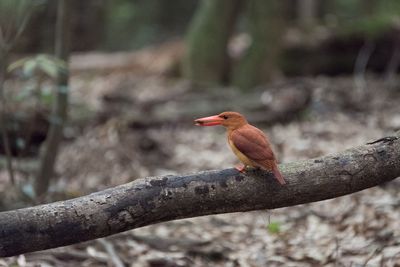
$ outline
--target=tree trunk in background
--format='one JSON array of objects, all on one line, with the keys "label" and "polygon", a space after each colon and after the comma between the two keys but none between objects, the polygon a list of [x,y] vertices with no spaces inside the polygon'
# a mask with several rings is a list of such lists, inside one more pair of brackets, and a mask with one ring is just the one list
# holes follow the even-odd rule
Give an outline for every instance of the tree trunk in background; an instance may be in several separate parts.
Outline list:
[{"label": "tree trunk in background", "polygon": [[245,90],[267,81],[270,79],[280,51],[281,38],[284,32],[283,21],[283,13],[285,5],[285,1],[275,1],[251,0],[247,2],[247,9],[246,16],[248,31],[250,35],[252,42],[246,53],[235,68],[233,79],[233,85]]},{"label": "tree trunk in background", "polygon": [[187,37],[187,53],[183,65],[183,72],[185,77],[196,84],[217,84],[226,81],[228,76],[229,62],[227,51],[227,45],[230,37],[234,29],[235,24],[240,7],[241,0],[203,0],[198,8],[190,26]]},{"label": "tree trunk in background", "polygon": [[[50,127],[48,135],[42,151],[40,165],[34,186],[36,195],[39,196],[47,192],[50,180],[54,174],[54,168],[58,151],[59,144],[63,135],[63,128],[67,117],[68,95],[68,80],[69,76],[68,71],[59,71],[58,76],[56,96],[53,103],[53,108],[50,119]],[[70,0],[59,0],[58,5],[56,31],[56,43],[55,56],[67,62],[68,62],[69,54],[69,44],[70,18],[69,14],[70,4]]]},{"label": "tree trunk in background", "polygon": [[314,25],[316,25],[318,17],[318,2],[315,0],[298,0],[297,3],[297,10],[298,22],[300,26],[303,30],[307,31],[313,28]]}]

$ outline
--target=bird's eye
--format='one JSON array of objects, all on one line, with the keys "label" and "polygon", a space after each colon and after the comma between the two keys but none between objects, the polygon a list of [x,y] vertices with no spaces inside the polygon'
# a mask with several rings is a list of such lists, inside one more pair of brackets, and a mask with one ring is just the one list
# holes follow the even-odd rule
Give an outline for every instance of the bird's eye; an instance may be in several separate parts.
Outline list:
[{"label": "bird's eye", "polygon": [[226,120],[227,118],[228,120],[228,116],[227,115],[223,115],[222,118]]}]

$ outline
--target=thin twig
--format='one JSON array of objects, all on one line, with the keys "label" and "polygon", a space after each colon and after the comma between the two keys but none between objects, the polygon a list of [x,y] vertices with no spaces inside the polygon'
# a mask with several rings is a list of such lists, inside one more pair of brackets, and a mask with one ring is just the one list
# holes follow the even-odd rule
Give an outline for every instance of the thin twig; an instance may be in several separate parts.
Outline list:
[{"label": "thin twig", "polygon": [[[6,76],[7,66],[8,63],[7,58],[8,53],[11,47],[13,46],[17,39],[22,33],[30,17],[32,11],[29,7],[30,3],[26,2],[27,6],[23,6],[26,3],[18,2],[15,17],[12,19],[8,19],[1,21],[0,30],[0,100],[2,107],[0,111],[0,129],[5,152],[6,156],[7,163],[7,167],[10,178],[12,184],[15,185],[15,181],[13,169],[12,155],[11,151],[10,144],[7,132],[6,120],[7,108],[7,103],[4,90],[4,84]],[[14,33],[14,27],[17,30]]]},{"label": "thin twig", "polygon": [[8,137],[6,123],[6,108],[7,102],[5,96],[4,89],[4,85],[6,72],[7,58],[6,60],[7,51],[1,51],[0,68],[0,101],[2,105],[0,112],[0,129],[2,137],[3,144],[6,157],[6,162],[7,168],[12,185],[15,185],[15,181],[13,169],[12,157],[9,139]]},{"label": "thin twig", "polygon": [[1,25],[0,26],[0,49],[2,50],[6,50],[4,49],[5,47],[5,40],[3,36],[3,31]]},{"label": "thin twig", "polygon": [[380,250],[377,248],[372,252],[370,253],[364,262],[361,266],[362,266],[366,267],[369,261],[376,255],[377,255],[377,252],[378,254]]},{"label": "thin twig", "polygon": [[340,241],[336,236],[335,241],[335,261],[334,265],[335,267],[339,267],[340,261],[340,255],[341,257],[340,248]]},{"label": "thin twig", "polygon": [[109,242],[102,238],[97,240],[105,249],[106,251],[109,255],[111,259],[115,266],[116,267],[125,267],[125,265],[117,254],[112,243]]},{"label": "thin twig", "polygon": [[391,57],[385,72],[385,84],[391,87],[394,85],[395,85],[395,75],[400,64],[400,40],[398,40],[395,42],[395,46]]},{"label": "thin twig", "polygon": [[[41,196],[47,192],[51,178],[54,176],[54,170],[59,148],[63,135],[63,129],[67,118],[68,100],[68,82],[69,76],[68,69],[62,70],[58,68],[57,89],[51,113],[50,125],[41,155],[40,166],[35,179],[34,188],[37,196]],[[55,56],[62,60],[68,65],[69,51],[70,13],[70,1],[64,0],[59,0],[58,3],[56,29],[56,33]]]},{"label": "thin twig", "polygon": [[27,10],[26,14],[23,15],[23,17],[22,22],[18,25],[16,34],[14,36],[12,40],[13,41],[10,41],[12,47],[18,38],[22,33],[24,31],[28,21],[29,21],[31,15],[31,11],[29,10]]},{"label": "thin twig", "polygon": [[354,70],[354,80],[356,87],[358,96],[360,96],[366,86],[365,78],[365,74],[368,63],[372,53],[374,51],[375,45],[371,40],[367,40],[361,48],[356,59]]}]

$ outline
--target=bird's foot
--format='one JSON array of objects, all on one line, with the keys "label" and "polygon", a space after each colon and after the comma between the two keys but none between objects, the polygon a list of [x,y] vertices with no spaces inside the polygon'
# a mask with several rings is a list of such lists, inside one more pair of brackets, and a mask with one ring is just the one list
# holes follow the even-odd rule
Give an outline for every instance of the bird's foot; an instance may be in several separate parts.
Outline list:
[{"label": "bird's foot", "polygon": [[242,173],[244,173],[246,169],[246,166],[244,164],[240,163],[236,165],[235,164],[235,169]]}]

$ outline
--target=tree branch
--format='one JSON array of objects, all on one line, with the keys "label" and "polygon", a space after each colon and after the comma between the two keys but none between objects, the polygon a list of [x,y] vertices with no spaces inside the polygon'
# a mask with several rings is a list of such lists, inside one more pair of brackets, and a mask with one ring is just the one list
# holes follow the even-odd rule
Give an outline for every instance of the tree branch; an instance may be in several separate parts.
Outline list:
[{"label": "tree branch", "polygon": [[213,214],[278,208],[328,199],[356,192],[394,179],[400,175],[400,137],[386,137],[369,144],[329,156],[286,164],[279,166],[289,185],[281,187],[270,174],[252,170],[246,176],[232,169],[209,171],[182,176],[174,176],[152,177],[143,179],[78,198],[39,206],[0,213],[0,256],[8,256],[67,245],[115,234],[124,231],[156,223],[178,219]]}]

